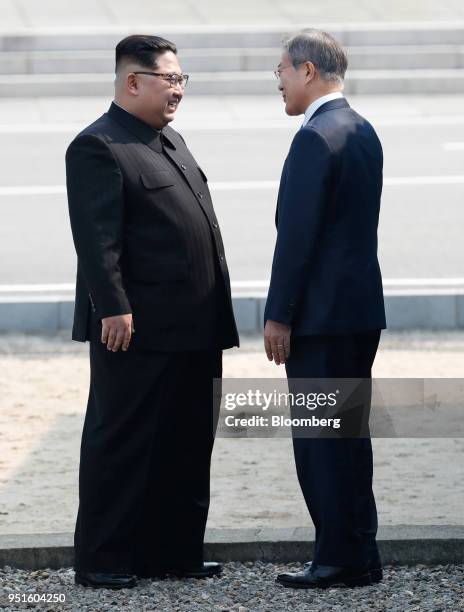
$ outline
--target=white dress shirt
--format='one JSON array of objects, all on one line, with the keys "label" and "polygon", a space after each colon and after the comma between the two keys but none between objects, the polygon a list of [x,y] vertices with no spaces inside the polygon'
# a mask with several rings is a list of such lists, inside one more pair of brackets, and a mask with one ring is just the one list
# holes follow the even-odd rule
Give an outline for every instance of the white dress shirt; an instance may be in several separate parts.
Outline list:
[{"label": "white dress shirt", "polygon": [[303,127],[306,125],[318,108],[327,102],[340,98],[343,98],[344,96],[342,92],[338,91],[339,92],[333,92],[319,98],[312,102],[305,112],[304,120],[302,126]]}]

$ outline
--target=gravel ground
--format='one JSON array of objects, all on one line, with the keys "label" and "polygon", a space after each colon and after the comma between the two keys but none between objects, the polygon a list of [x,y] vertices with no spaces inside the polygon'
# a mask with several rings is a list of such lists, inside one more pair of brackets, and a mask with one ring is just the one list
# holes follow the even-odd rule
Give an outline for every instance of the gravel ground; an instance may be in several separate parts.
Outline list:
[{"label": "gravel ground", "polygon": [[93,612],[107,610],[174,612],[283,612],[288,610],[310,612],[324,611],[337,612],[400,612],[411,611],[430,612],[459,611],[464,610],[464,565],[455,565],[428,567],[421,565],[410,567],[386,567],[383,582],[369,587],[351,589],[339,588],[324,590],[295,590],[276,585],[274,581],[276,574],[282,571],[297,570],[300,566],[286,566],[258,563],[228,563],[222,577],[203,580],[144,580],[134,589],[120,591],[96,590],[74,586],[72,569],[54,571],[30,572],[5,568],[0,571],[0,609],[9,612],[25,609],[27,604],[8,605],[8,594],[39,594],[66,593],[66,603],[54,604],[28,604],[27,610],[84,610]]}]

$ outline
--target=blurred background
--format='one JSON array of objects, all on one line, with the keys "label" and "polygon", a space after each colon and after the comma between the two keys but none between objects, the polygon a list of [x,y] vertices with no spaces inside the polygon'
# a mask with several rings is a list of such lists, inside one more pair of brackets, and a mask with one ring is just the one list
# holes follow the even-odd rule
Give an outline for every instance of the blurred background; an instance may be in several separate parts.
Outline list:
[{"label": "blurred background", "polygon": [[[456,0],[418,1],[336,1],[270,0],[225,2],[180,0],[174,3],[144,0],[124,1],[0,0],[0,203],[2,218],[0,233],[0,299],[71,296],[76,263],[66,210],[64,151],[76,132],[106,111],[112,98],[115,43],[130,32],[155,32],[177,42],[182,70],[192,75],[173,127],[180,130],[207,174],[223,232],[235,292],[262,293],[269,275],[275,232],[273,224],[276,195],[282,164],[301,118],[287,118],[272,70],[278,65],[282,35],[304,26],[322,26],[341,40],[350,56],[345,90],[351,105],[375,124],[385,151],[385,185],[379,238],[381,266],[388,290],[462,288],[464,245],[460,235],[464,220],[464,25],[464,4]],[[0,308],[0,329],[11,326],[11,312]],[[35,312],[26,311],[30,328]],[[17,320],[17,326],[27,328],[26,321]],[[63,326],[69,325],[69,311]]]},{"label": "blurred background", "polygon": [[[178,45],[180,65],[191,77],[173,127],[181,132],[208,178],[225,243],[238,322],[244,338],[243,348],[225,356],[225,376],[283,376],[265,361],[258,334],[275,239],[274,210],[282,163],[302,118],[287,118],[273,72],[279,61],[281,38],[302,27],[323,27],[346,46],[349,61],[345,92],[351,105],[372,122],[385,148],[384,189],[379,232],[379,255],[384,278],[390,332],[384,335],[375,370],[376,376],[462,377],[464,368],[464,240],[464,3],[460,0],[262,0],[248,1],[178,0],[171,2],[140,0],[0,0],[0,495],[0,533],[71,531],[75,521],[78,450],[88,384],[87,348],[69,341],[76,260],[67,216],[64,152],[75,134],[106,111],[112,99],[115,43],[130,33],[158,34],[172,40]],[[215,450],[211,516],[212,526],[301,525],[309,522],[295,477],[290,440],[218,440]],[[381,523],[460,523],[464,496],[458,459],[464,440],[396,440],[376,440],[376,489]]]}]

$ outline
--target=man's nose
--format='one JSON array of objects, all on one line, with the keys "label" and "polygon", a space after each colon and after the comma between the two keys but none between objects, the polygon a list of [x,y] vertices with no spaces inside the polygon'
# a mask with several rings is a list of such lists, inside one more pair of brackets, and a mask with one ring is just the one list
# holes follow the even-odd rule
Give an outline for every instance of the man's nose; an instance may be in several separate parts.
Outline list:
[{"label": "man's nose", "polygon": [[181,84],[180,82],[177,82],[173,85],[172,83],[171,86],[175,91],[175,95],[180,97],[181,98],[183,96],[184,92],[184,88]]},{"label": "man's nose", "polygon": [[182,99],[184,94],[184,92],[180,86],[181,85],[177,85],[174,92],[173,91],[173,96],[179,103]]}]

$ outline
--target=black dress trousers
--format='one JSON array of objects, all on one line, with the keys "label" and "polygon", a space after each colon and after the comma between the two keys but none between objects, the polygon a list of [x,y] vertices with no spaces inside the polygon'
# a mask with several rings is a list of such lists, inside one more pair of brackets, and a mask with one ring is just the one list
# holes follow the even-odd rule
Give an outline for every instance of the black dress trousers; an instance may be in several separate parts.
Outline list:
[{"label": "black dress trousers", "polygon": [[[314,564],[359,568],[372,564],[380,565],[380,558],[376,542],[377,526],[377,511],[372,487],[373,469],[371,437],[293,437],[293,444],[297,475],[316,532]],[[371,370],[380,339],[380,331],[376,331],[347,335],[296,336],[291,338],[291,353],[286,365],[289,387],[292,391],[292,379],[371,378]],[[364,393],[364,410],[370,410],[370,391],[366,400]],[[296,385],[301,385],[301,381],[295,381]]]},{"label": "black dress trousers", "polygon": [[203,562],[203,541],[209,505],[210,460],[214,440],[217,404],[213,397],[213,379],[222,376],[222,351],[214,350],[161,352],[138,350],[111,352],[95,337],[90,343],[91,385],[81,444],[79,485],[79,506],[75,534],[75,570],[132,573],[149,576],[160,568],[198,565]]}]

